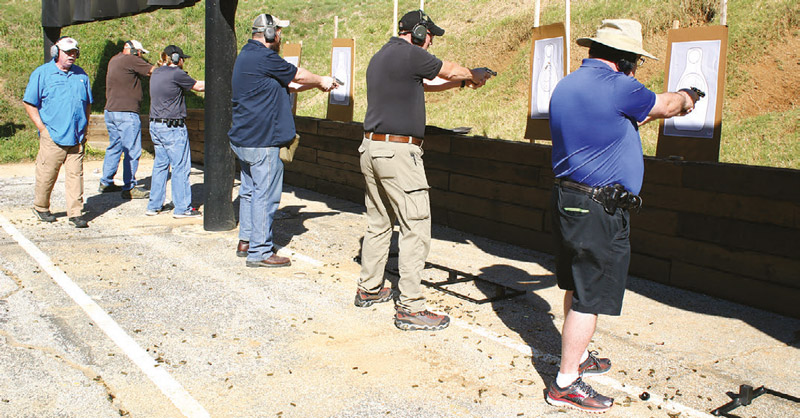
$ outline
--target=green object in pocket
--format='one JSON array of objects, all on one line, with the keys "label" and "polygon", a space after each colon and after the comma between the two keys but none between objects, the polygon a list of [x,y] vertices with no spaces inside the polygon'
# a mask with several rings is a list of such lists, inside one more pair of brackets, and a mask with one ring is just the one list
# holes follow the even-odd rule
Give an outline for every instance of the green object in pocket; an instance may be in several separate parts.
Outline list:
[{"label": "green object in pocket", "polygon": [[566,207],[563,209],[568,212],[585,213],[589,213],[589,210],[580,208]]}]

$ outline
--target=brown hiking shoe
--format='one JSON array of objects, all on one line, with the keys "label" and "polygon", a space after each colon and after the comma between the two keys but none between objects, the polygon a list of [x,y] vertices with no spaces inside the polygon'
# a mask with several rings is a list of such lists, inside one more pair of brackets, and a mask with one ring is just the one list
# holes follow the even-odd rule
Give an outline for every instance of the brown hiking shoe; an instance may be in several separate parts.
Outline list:
[{"label": "brown hiking shoe", "polygon": [[146,199],[150,197],[150,192],[146,190],[139,188],[135,187],[128,190],[123,190],[121,193],[121,197],[124,199]]},{"label": "brown hiking shoe", "polygon": [[560,388],[554,380],[549,386],[545,401],[554,406],[566,406],[586,412],[595,413],[601,413],[610,409],[613,405],[613,399],[602,395],[596,392],[590,385],[585,383],[580,377],[566,388]]},{"label": "brown hiking shoe", "polygon": [[354,304],[358,307],[368,307],[376,303],[381,303],[389,301],[394,297],[394,293],[390,287],[386,287],[375,293],[369,293],[359,289],[356,294]]},{"label": "brown hiking shoe", "polygon": [[394,321],[397,328],[407,331],[414,330],[428,330],[433,331],[445,329],[449,326],[450,318],[446,315],[441,315],[435,314],[427,310],[413,313],[397,305],[395,319]]},{"label": "brown hiking shoe", "polygon": [[599,358],[595,356],[599,353],[596,351],[590,351],[587,359],[579,365],[579,369],[578,371],[580,375],[600,375],[608,372],[611,367],[611,361],[606,358]]}]

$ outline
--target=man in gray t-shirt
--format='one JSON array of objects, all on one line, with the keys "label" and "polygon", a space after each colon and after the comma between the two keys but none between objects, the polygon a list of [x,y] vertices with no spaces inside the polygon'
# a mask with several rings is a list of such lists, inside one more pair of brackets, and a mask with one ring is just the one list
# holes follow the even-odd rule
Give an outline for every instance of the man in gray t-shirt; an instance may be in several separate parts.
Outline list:
[{"label": "man in gray t-shirt", "polygon": [[189,76],[183,69],[184,60],[189,57],[178,46],[170,45],[163,50],[159,62],[160,66],[152,72],[150,86],[151,105],[150,110],[150,133],[155,151],[155,156],[151,181],[151,193],[146,212],[147,216],[160,213],[164,204],[167,179],[171,165],[173,171],[172,180],[172,198],[174,206],[173,218],[200,217],[201,213],[191,206],[191,191],[189,179],[191,160],[185,119],[187,115],[184,94],[185,90],[204,91],[204,81],[198,81]]}]

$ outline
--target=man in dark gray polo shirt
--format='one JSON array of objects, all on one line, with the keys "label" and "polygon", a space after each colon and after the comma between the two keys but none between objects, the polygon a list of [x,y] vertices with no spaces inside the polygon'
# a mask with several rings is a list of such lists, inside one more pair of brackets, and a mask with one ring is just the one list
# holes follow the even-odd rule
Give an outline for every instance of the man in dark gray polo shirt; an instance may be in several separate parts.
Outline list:
[{"label": "man in dark gray polo shirt", "polygon": [[361,169],[366,181],[367,230],[364,237],[361,258],[362,267],[355,302],[356,306],[365,307],[392,299],[393,293],[389,287],[384,287],[384,271],[395,221],[400,224],[399,253],[399,296],[396,307],[395,325],[402,330],[441,330],[449,325],[449,316],[435,314],[426,309],[421,287],[421,273],[430,247],[431,225],[428,186],[422,160],[422,143],[426,122],[424,93],[428,91],[441,91],[467,85],[481,87],[491,76],[487,68],[469,69],[454,63],[440,60],[427,51],[436,36],[445,34],[421,9],[405,14],[399,22],[399,37],[393,37],[372,57],[366,73],[368,104],[364,122],[365,136],[359,149]]}]

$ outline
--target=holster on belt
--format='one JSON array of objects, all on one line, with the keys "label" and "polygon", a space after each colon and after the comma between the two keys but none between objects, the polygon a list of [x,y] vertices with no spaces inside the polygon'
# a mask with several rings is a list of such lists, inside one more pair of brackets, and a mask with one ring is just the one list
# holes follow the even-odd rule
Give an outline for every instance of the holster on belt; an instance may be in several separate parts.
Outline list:
[{"label": "holster on belt", "polygon": [[613,215],[617,208],[625,210],[634,210],[639,211],[642,205],[642,201],[641,197],[629,192],[621,184],[615,184],[602,187],[596,188],[594,193],[592,193],[592,199],[601,204],[606,212]]},{"label": "holster on belt", "polygon": [[585,193],[590,196],[592,200],[602,205],[608,214],[613,215],[617,208],[625,210],[634,210],[639,211],[643,202],[641,197],[629,192],[620,184],[616,184],[599,187],[593,187],[565,178],[557,178],[556,182],[559,186],[579,191]]}]

